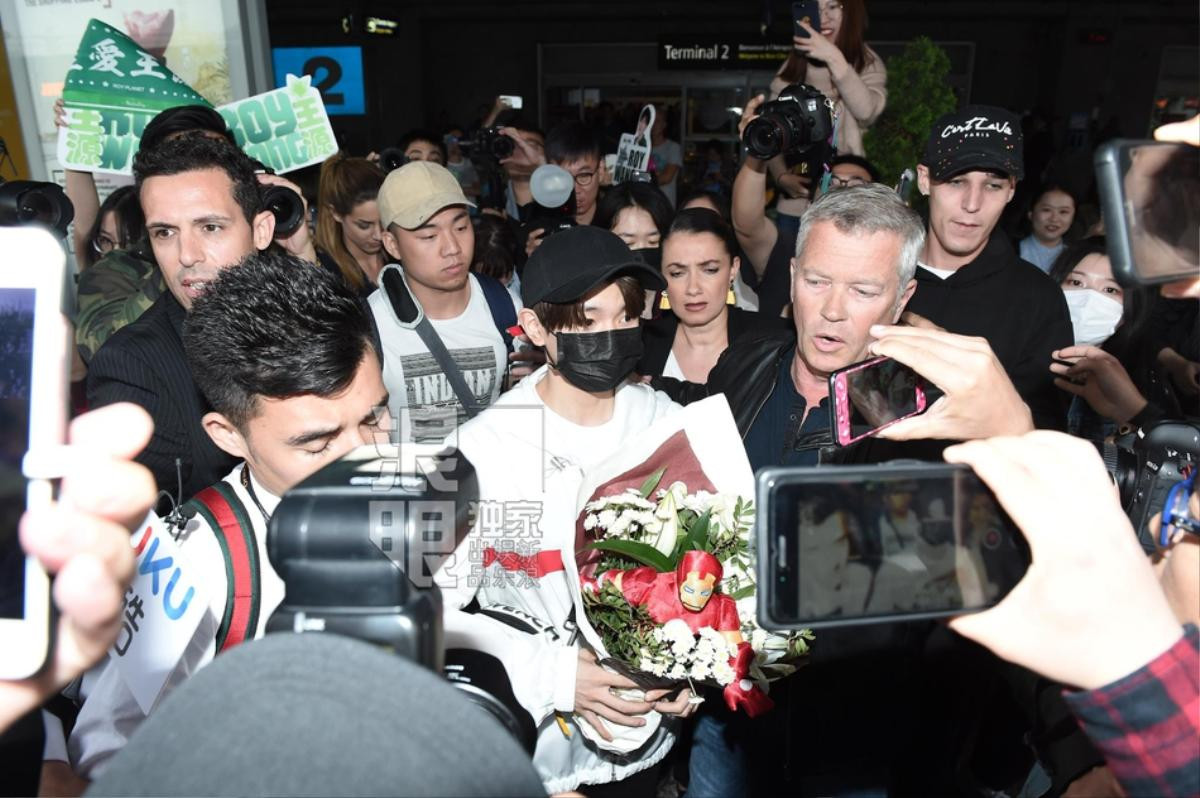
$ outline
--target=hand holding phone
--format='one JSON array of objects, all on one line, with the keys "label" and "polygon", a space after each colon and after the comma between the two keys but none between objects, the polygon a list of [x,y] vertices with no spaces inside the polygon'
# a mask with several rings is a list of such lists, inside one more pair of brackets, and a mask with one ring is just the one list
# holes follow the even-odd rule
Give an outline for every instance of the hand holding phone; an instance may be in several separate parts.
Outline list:
[{"label": "hand holding phone", "polygon": [[767,587],[757,606],[761,625],[773,629],[815,628],[952,616],[994,605],[1021,579],[1030,561],[1022,536],[984,484],[967,468],[937,462],[872,466],[763,469],[758,475],[758,580]]},{"label": "hand holding phone", "polygon": [[1105,219],[1110,220],[1107,229],[1107,246],[1114,275],[1123,285],[1155,284],[1195,278],[1200,249],[1197,244],[1200,226],[1200,150],[1190,144],[1147,141],[1114,140],[1098,148],[1095,157],[1098,190]]},{"label": "hand holding phone", "polygon": [[833,405],[832,422],[835,443],[843,447],[875,435],[902,420],[925,412],[928,400],[925,382],[917,372],[900,362],[887,357],[877,357],[833,372],[829,377],[830,393]]},{"label": "hand holding phone", "polygon": [[[951,628],[1006,659],[1064,684],[1092,690],[1134,672],[1170,647],[1181,635],[1181,628],[1125,514],[1098,453],[1089,442],[1058,433],[1038,431],[1020,437],[971,442],[946,449],[946,460],[970,465],[987,484],[1024,533],[1036,565],[995,609],[951,621]],[[1070,496],[1062,491],[1063,475],[1071,475]],[[1113,644],[1113,629],[1121,629],[1120,645]]]},{"label": "hand holding phone", "polygon": [[[149,440],[154,427],[148,414],[136,405],[121,403],[83,414],[70,425],[69,444],[33,452],[41,467],[62,474],[62,489],[56,505],[30,510],[21,522],[21,549],[40,569],[56,574],[53,595],[58,614],[48,666],[31,678],[19,678],[16,666],[35,656],[0,646],[0,661],[6,674],[0,681],[0,731],[104,657],[121,627],[124,592],[133,575],[134,557],[129,534],[147,516],[156,498],[155,482],[146,468],[132,461]],[[35,621],[27,615],[23,623]]]},{"label": "hand holding phone", "polygon": [[819,31],[821,27],[820,6],[818,0],[804,0],[804,2],[792,2],[792,13],[794,25],[794,36],[804,38],[810,38],[810,34],[800,23],[804,23],[814,30]]},{"label": "hand holding phone", "polygon": [[958,335],[939,330],[914,327],[875,325],[869,331],[876,340],[869,345],[870,354],[890,357],[908,366],[943,393],[924,413],[898,422],[879,433],[880,437],[892,440],[917,440],[921,439],[966,440],[996,436],[1022,434],[1033,429],[1032,415],[985,339]]}]

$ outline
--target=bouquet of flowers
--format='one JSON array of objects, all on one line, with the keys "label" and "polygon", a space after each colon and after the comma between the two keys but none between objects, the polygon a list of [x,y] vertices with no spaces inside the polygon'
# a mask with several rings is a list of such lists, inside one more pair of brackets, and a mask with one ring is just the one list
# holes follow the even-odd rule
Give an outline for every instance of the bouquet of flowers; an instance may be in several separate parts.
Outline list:
[{"label": "bouquet of flowers", "polygon": [[663,430],[646,436],[635,452],[625,452],[584,483],[577,526],[575,564],[578,571],[578,611],[580,631],[603,665],[625,675],[645,689],[706,685],[720,687],[729,707],[756,716],[772,706],[765,690],[769,682],[793,672],[813,636],[807,631],[781,635],[766,632],[755,624],[756,586],[751,558],[754,505],[748,498],[753,476],[724,397],[712,397],[666,419]]}]

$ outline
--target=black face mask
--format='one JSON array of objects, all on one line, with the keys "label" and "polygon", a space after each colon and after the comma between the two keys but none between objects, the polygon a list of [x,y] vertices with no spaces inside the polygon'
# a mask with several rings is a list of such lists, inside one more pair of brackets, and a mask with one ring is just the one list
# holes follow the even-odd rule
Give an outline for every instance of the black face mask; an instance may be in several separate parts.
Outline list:
[{"label": "black face mask", "polygon": [[558,347],[557,362],[553,364],[568,382],[585,391],[592,393],[606,392],[615,389],[633,370],[643,353],[642,333],[640,327],[626,329],[584,333],[560,333],[556,335]]}]

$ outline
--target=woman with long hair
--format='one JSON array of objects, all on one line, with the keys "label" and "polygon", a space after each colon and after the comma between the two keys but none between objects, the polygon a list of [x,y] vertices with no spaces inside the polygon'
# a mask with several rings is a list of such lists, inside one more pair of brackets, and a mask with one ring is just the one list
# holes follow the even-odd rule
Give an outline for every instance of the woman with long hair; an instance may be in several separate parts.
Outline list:
[{"label": "woman with long hair", "polygon": [[352,289],[365,295],[373,290],[378,276],[386,262],[382,245],[377,196],[385,175],[378,166],[363,158],[348,157],[339,153],[327,159],[321,166],[318,196],[318,216],[315,239],[320,264],[340,275]]},{"label": "woman with long hair", "polygon": [[784,331],[790,326],[786,320],[740,309],[728,303],[728,295],[740,267],[733,231],[717,213],[707,208],[691,208],[679,211],[670,225],[662,246],[662,269],[671,310],[643,325],[644,354],[638,366],[638,373],[647,376],[661,376],[702,384],[707,382],[708,374],[726,348],[740,337],[770,329]]},{"label": "woman with long hair", "polygon": [[[833,144],[839,154],[865,155],[862,134],[885,110],[887,95],[887,75],[883,60],[863,41],[868,19],[864,0],[822,0],[820,4],[820,30],[800,22],[809,35],[793,37],[795,48],[777,73],[770,86],[770,99],[774,99],[789,85],[800,83],[811,85],[831,101],[835,134]],[[786,234],[794,234],[798,228],[799,219],[814,195],[821,174],[803,175],[792,174],[782,156],[771,161],[769,168],[781,191],[781,197],[777,205],[779,229]]]}]

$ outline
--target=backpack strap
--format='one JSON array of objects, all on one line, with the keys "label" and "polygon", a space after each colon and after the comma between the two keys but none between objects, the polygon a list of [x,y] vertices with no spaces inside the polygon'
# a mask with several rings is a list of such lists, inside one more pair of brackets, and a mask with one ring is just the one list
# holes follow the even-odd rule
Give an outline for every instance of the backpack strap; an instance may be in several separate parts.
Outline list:
[{"label": "backpack strap", "polygon": [[512,296],[504,285],[494,278],[484,274],[474,273],[489,307],[494,323],[502,338],[509,353],[514,352],[514,337],[509,330],[517,324],[517,316],[512,300]]},{"label": "backpack strap", "polygon": [[216,637],[216,653],[220,653],[255,636],[260,612],[260,566],[255,533],[248,513],[231,486],[224,482],[219,482],[195,495],[188,503],[209,525],[221,548],[225,564],[227,589],[224,613]]}]

